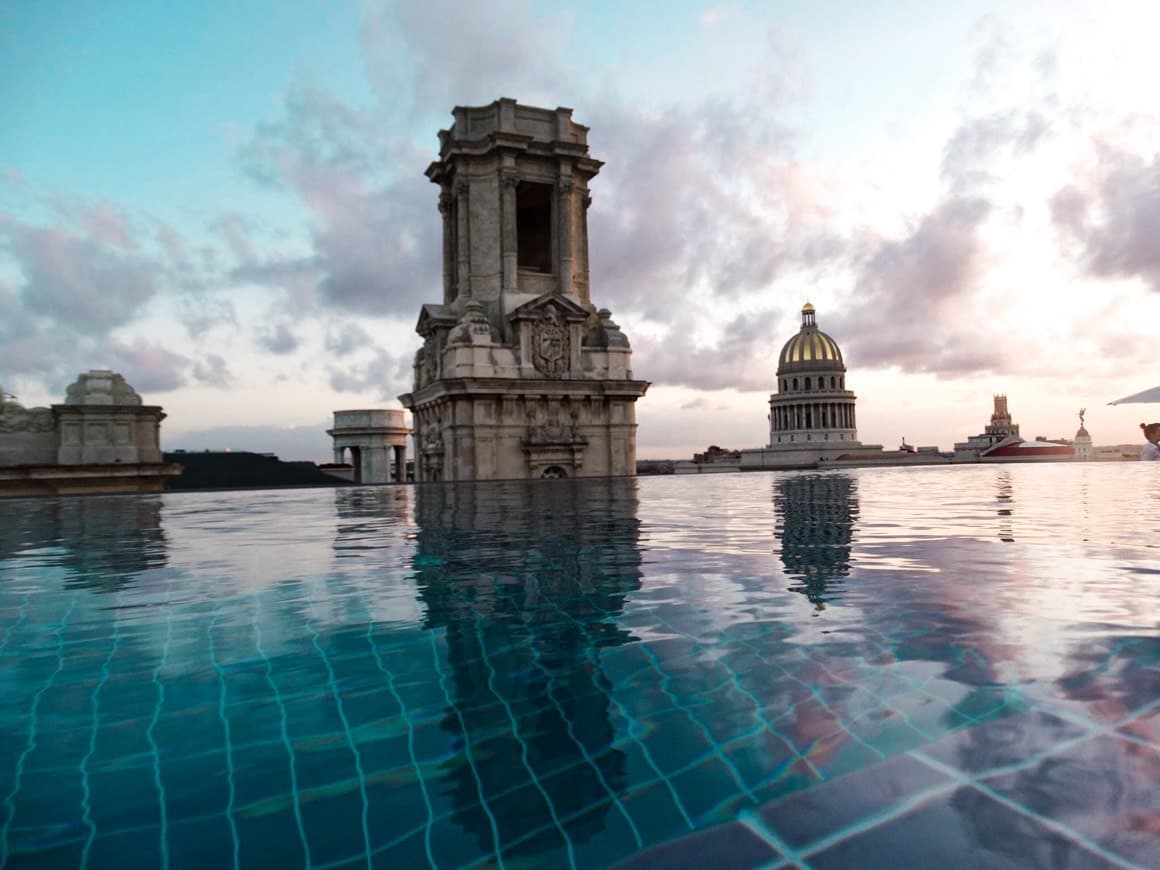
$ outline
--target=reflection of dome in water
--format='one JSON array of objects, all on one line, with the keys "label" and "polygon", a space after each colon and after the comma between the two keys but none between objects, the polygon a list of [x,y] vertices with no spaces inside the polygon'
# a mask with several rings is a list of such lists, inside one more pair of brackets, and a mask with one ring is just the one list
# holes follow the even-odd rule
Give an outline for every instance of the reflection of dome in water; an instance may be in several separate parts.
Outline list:
[{"label": "reflection of dome in water", "polygon": [[854,524],[858,513],[856,482],[843,474],[788,476],[777,480],[774,498],[775,534],[780,543],[780,558],[788,576],[797,581],[792,588],[820,606],[835,596],[834,582],[848,576]]}]

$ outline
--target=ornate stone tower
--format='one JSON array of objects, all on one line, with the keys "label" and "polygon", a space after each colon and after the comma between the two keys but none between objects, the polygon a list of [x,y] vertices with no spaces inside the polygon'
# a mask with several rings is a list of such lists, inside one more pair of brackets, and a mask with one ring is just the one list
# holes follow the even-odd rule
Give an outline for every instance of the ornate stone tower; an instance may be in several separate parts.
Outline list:
[{"label": "ornate stone tower", "polygon": [[635,401],[647,391],[647,382],[632,379],[630,345],[605,308],[597,310],[590,301],[587,232],[588,184],[602,164],[588,156],[587,128],[571,121],[571,109],[542,109],[500,99],[485,107],[455,107],[453,126],[440,132],[440,155],[425,174],[440,187],[439,208],[443,218],[443,301],[423,306],[416,329],[425,341],[415,358],[413,391],[399,398],[413,414],[417,481],[628,475],[635,473]]}]

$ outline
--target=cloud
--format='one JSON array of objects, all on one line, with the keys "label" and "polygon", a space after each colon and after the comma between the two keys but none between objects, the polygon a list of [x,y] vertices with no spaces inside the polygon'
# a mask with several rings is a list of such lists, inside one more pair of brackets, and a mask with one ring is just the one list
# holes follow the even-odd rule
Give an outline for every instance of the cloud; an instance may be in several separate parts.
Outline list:
[{"label": "cloud", "polygon": [[324,345],[327,352],[336,356],[345,357],[357,351],[374,346],[374,339],[356,322],[346,322],[340,325],[332,325],[327,332]]},{"label": "cloud", "polygon": [[408,355],[396,355],[378,348],[370,360],[342,367],[332,366],[329,370],[329,383],[332,389],[341,392],[374,392],[384,400],[391,401],[412,387],[412,358]]},{"label": "cloud", "polygon": [[[158,291],[161,268],[157,262],[139,254],[120,250],[97,237],[62,226],[43,227],[21,221],[10,215],[0,214],[0,248],[10,255],[21,275],[20,301],[28,313],[48,318],[80,334],[99,334],[135,320]],[[98,224],[88,228],[92,232],[115,232],[109,225]]]},{"label": "cloud", "polygon": [[291,354],[299,348],[301,340],[290,328],[286,323],[278,323],[260,328],[256,331],[256,340],[260,347],[273,354],[282,355]]},{"label": "cloud", "polygon": [[568,104],[566,94],[574,89],[574,82],[559,68],[553,48],[566,42],[571,28],[569,17],[541,15],[531,0],[515,0],[486,4],[441,0],[417,3],[406,0],[378,0],[363,7],[362,51],[369,79],[387,106],[409,116],[429,113],[434,107],[447,112],[452,106],[486,104],[501,96],[516,96],[523,102],[538,105]]},{"label": "cloud", "polygon": [[1160,292],[1160,192],[1160,153],[1148,158],[1122,151],[1104,150],[1095,177],[1084,186],[1068,185],[1058,190],[1050,202],[1052,218],[1062,240],[1087,274],[1100,278],[1137,278],[1153,291]]},{"label": "cloud", "polygon": [[[591,187],[594,203],[590,211],[592,287],[611,300],[610,306],[627,307],[657,321],[670,321],[680,306],[673,305],[673,294],[696,289],[728,300],[767,291],[780,277],[796,269],[813,267],[841,254],[846,244],[828,217],[826,180],[813,166],[793,155],[793,133],[751,106],[726,100],[714,100],[690,109],[673,107],[652,114],[608,104],[596,105],[594,117],[582,119],[593,126],[593,155],[608,162]],[[746,173],[723,171],[722,167],[743,166]]]},{"label": "cloud", "polygon": [[242,164],[251,177],[293,193],[307,210],[311,223],[311,254],[265,259],[256,256],[238,265],[232,273],[235,280],[283,288],[300,305],[306,303],[362,314],[412,316],[418,306],[439,293],[441,231],[436,191],[421,173],[431,154],[418,152],[409,143],[386,136],[380,119],[321,90],[295,86],[287,92],[282,120],[261,125],[241,153]]},{"label": "cloud", "polygon": [[634,370],[645,374],[652,383],[667,386],[683,386],[707,390],[734,389],[744,391],[769,391],[775,382],[776,354],[787,336],[779,336],[777,329],[781,315],[776,309],[742,314],[727,324],[718,340],[710,345],[692,345],[688,337],[696,326],[692,318],[675,322],[661,337],[641,337],[634,342]]},{"label": "cloud", "polygon": [[[904,371],[961,374],[985,371],[1001,365],[1005,359],[1005,343],[994,340],[991,325],[969,316],[989,255],[980,230],[992,210],[989,202],[979,198],[947,196],[904,237],[884,240],[860,269],[851,297],[854,303],[830,321],[837,335],[848,336],[843,342],[844,356],[860,367],[897,366]],[[824,331],[827,327],[819,313],[819,324]]]},{"label": "cloud", "polygon": [[233,385],[236,380],[230,370],[227,362],[222,356],[215,354],[209,354],[203,359],[196,362],[193,367],[192,373],[194,379],[212,386],[225,387]]},{"label": "cloud", "polygon": [[189,358],[142,338],[138,338],[128,343],[113,340],[104,345],[104,362],[99,367],[112,369],[122,374],[129,383],[148,401],[147,393],[168,392],[186,385],[186,371],[192,362]]}]

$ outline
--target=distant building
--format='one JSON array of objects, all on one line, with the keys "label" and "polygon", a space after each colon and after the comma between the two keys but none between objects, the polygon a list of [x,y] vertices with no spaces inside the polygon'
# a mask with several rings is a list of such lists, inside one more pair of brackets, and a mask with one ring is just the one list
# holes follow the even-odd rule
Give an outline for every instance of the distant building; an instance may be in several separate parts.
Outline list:
[{"label": "distant building", "polygon": [[[333,441],[335,466],[349,467],[349,478],[352,483],[371,484],[401,483],[406,481],[406,440],[411,431],[406,425],[404,411],[392,409],[335,410],[333,428],[326,431]],[[350,457],[349,466],[344,462],[348,453]]]},{"label": "distant building", "polygon": [[1080,426],[1076,434],[1074,441],[1074,455],[1077,460],[1089,460],[1093,458],[1093,446],[1091,437],[1084,425],[1084,417],[1086,409],[1081,409],[1079,413]]},{"label": "distant building", "polygon": [[983,433],[969,437],[965,442],[957,442],[954,447],[953,460],[957,462],[1008,461],[1055,461],[1075,458],[1075,449],[1070,443],[1046,440],[1043,436],[1027,442],[1021,437],[1019,425],[1014,423],[1008,408],[1007,397],[1001,394],[993,397],[994,409],[989,422],[985,427]]},{"label": "distant building", "polygon": [[83,373],[68,387],[64,403],[45,407],[24,408],[0,388],[0,495],[53,495],[91,493],[160,492],[168,479],[181,473],[181,466],[164,462],[160,446],[160,425],[165,416],[160,406],[144,405],[141,397],[120,374],[104,369]]},{"label": "distant building", "polygon": [[985,427],[983,433],[971,436],[964,442],[959,442],[954,445],[955,459],[963,458],[967,459],[976,458],[986,451],[1002,442],[1012,439],[1020,439],[1020,432],[1018,424],[1013,423],[1008,407],[1006,394],[993,396],[994,409],[989,422]]},{"label": "distant building", "polygon": [[876,461],[885,456],[881,445],[863,445],[857,440],[856,395],[845,387],[846,368],[841,350],[836,341],[818,328],[815,307],[807,301],[801,311],[802,319],[799,331],[785,342],[779,355],[775,389],[769,400],[769,444],[765,448],[740,450],[740,468],[752,470],[783,467],[807,467],[839,461]]}]

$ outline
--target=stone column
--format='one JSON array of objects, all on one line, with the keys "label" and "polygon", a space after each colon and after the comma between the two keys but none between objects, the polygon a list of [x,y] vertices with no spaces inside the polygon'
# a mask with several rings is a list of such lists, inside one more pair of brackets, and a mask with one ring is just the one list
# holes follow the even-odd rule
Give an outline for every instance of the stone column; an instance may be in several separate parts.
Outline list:
[{"label": "stone column", "polygon": [[345,448],[335,447],[333,451],[335,464],[341,464],[343,463]]},{"label": "stone column", "polygon": [[501,213],[501,238],[502,290],[515,292],[518,287],[517,275],[518,271],[517,194],[518,176],[515,169],[505,167],[500,169]]},{"label": "stone column", "polygon": [[455,243],[456,230],[454,221],[455,217],[454,198],[446,186],[440,194],[438,204],[439,210],[442,217],[443,239],[443,276],[444,304],[450,304],[454,299],[456,294],[455,279]]},{"label": "stone column", "polygon": [[570,164],[563,164],[561,168],[558,187],[559,193],[558,201],[559,251],[559,287],[562,294],[573,294],[573,240],[572,236],[573,214],[573,183]]},{"label": "stone column", "polygon": [[456,209],[457,223],[457,298],[466,298],[471,295],[470,276],[469,185],[467,179],[460,179],[455,182]]}]

